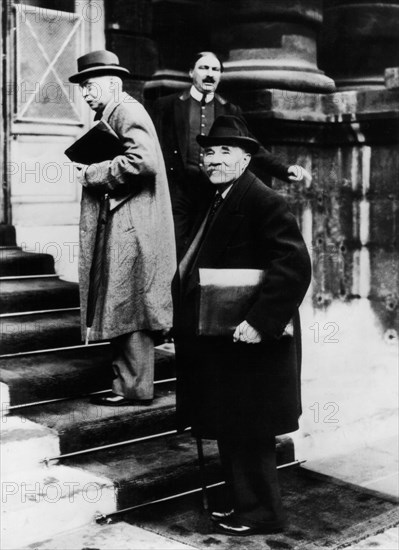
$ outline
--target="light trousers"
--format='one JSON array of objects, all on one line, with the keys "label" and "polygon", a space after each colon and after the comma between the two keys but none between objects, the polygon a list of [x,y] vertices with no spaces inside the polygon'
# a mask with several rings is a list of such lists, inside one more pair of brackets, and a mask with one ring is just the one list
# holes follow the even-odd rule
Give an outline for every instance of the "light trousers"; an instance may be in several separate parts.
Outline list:
[{"label": "light trousers", "polygon": [[112,365],[114,373],[114,378],[112,386],[112,390],[115,394],[123,396],[128,399],[136,399],[141,400],[152,399],[154,395],[154,340],[152,331],[136,331],[131,333],[120,336],[111,340],[113,355],[113,361]]}]

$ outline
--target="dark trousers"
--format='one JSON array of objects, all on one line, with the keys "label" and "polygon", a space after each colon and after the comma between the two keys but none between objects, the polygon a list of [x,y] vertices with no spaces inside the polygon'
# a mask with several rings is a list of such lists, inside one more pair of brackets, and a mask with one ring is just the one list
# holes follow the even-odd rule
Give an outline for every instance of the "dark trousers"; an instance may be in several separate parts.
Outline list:
[{"label": "dark trousers", "polygon": [[276,466],[275,436],[259,440],[236,441],[229,439],[222,439],[218,440],[219,451],[223,468],[225,473],[228,497],[231,501],[231,506],[235,511],[237,520],[244,525],[255,526],[272,521],[279,521],[283,522],[284,518]]}]

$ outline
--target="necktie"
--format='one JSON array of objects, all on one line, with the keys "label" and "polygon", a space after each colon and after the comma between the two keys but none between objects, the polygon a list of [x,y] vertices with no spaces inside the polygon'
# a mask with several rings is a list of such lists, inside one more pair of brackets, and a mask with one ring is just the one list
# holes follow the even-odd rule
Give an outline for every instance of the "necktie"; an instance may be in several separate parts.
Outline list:
[{"label": "necktie", "polygon": [[215,196],[214,201],[209,212],[208,219],[208,225],[213,218],[216,212],[222,203],[223,201],[223,197],[218,191]]},{"label": "necktie", "polygon": [[217,192],[214,198],[213,204],[211,206],[206,222],[202,238],[202,241],[209,228],[216,213],[223,201],[223,197],[222,196],[219,192]]}]

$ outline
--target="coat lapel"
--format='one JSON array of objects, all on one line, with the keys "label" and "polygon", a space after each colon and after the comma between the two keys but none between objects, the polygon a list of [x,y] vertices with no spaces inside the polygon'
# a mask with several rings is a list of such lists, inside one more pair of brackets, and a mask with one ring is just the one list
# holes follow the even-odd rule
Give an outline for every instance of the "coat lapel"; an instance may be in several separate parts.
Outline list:
[{"label": "coat lapel", "polygon": [[187,154],[188,140],[189,107],[190,103],[189,100],[190,96],[189,91],[185,91],[185,92],[177,97],[174,104],[174,112],[176,135],[182,159],[185,159]]},{"label": "coat lapel", "polygon": [[247,171],[241,177],[234,185],[231,191],[227,197],[219,212],[215,217],[204,239],[198,259],[198,265],[204,265],[217,267],[226,247],[235,233],[237,228],[241,223],[243,216],[240,211],[240,204],[242,196],[245,194],[248,188],[255,177],[253,174]]}]

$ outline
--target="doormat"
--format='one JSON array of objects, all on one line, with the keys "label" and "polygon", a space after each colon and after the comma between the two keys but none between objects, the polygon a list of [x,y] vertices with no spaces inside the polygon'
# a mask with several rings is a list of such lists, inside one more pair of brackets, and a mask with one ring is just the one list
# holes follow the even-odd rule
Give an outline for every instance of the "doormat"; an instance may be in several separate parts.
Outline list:
[{"label": "doormat", "polygon": [[[258,535],[250,537],[231,537],[216,533],[207,515],[201,508],[201,494],[197,494],[150,506],[119,517],[119,519],[199,549],[219,550],[230,549],[263,550],[303,550],[338,549],[355,543],[367,537],[380,532],[399,523],[397,506],[393,503],[349,484],[332,482],[330,478],[314,477],[302,468],[280,470],[279,475],[284,506],[287,517],[287,526],[284,533],[269,535]],[[209,491],[210,509],[223,509],[223,486]]]}]

